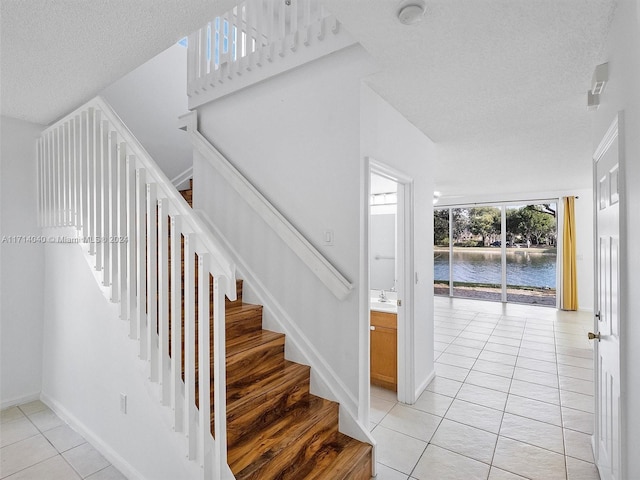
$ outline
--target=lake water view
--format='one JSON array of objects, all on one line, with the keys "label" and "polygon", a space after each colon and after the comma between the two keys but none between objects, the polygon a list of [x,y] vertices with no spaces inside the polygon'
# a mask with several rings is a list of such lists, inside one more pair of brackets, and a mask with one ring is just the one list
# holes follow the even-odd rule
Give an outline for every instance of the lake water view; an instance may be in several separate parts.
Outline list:
[{"label": "lake water view", "polygon": [[[556,290],[556,254],[531,252],[532,249],[508,249],[506,255],[507,285],[532,287]],[[501,285],[501,258],[500,249],[488,247],[487,251],[456,249],[453,253],[453,282],[492,284]],[[434,281],[449,281],[449,251],[437,249],[434,252]]]}]

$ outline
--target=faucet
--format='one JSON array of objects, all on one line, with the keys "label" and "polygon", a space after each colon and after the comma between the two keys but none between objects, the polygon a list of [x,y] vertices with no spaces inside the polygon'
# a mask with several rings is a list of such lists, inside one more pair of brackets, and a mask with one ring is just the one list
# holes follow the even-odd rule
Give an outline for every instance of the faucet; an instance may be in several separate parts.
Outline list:
[{"label": "faucet", "polygon": [[381,302],[387,302],[388,300],[385,293],[385,290],[381,290],[380,292],[379,299],[377,299]]}]

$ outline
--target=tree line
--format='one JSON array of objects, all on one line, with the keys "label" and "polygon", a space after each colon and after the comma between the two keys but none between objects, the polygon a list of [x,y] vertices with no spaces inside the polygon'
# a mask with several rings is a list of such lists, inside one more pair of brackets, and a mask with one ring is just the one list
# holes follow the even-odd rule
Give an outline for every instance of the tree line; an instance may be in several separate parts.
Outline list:
[{"label": "tree line", "polygon": [[[555,246],[557,235],[555,204],[538,204],[506,209],[507,246],[522,243],[529,245],[544,245]],[[454,245],[465,246],[480,246],[499,245],[501,228],[501,209],[497,207],[483,206],[482,207],[460,208],[451,208],[453,225],[452,233]],[[434,209],[434,245],[449,246],[449,209]]]}]

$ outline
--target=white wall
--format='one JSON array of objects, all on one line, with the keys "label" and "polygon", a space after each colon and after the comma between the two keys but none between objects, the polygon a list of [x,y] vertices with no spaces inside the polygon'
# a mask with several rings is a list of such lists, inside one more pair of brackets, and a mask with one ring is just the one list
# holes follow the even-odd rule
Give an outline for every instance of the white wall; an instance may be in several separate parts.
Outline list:
[{"label": "white wall", "polygon": [[593,149],[595,150],[618,111],[623,111],[624,125],[620,132],[624,148],[626,164],[622,177],[626,200],[622,214],[627,232],[621,231],[621,304],[623,313],[621,319],[621,378],[623,414],[622,421],[624,430],[622,441],[624,470],[620,477],[630,479],[640,478],[640,421],[640,378],[637,373],[640,362],[640,323],[637,316],[640,311],[640,251],[638,247],[640,234],[640,127],[640,6],[637,0],[619,0],[603,60],[609,62],[609,81],[601,98],[601,104],[594,116],[592,133]]},{"label": "white wall", "polygon": [[[160,406],[156,385],[148,383],[148,369],[138,357],[137,342],[128,338],[129,324],[119,319],[117,304],[110,303],[103,294],[79,244],[47,244],[45,248],[46,263],[45,272],[44,308],[47,313],[44,325],[44,359],[42,390],[43,400],[89,440],[130,479],[168,480],[197,478],[197,464],[185,461],[186,447],[183,435],[172,432],[169,420],[169,408]],[[120,393],[127,394],[127,414],[120,413]],[[63,235],[58,228],[55,234]]]},{"label": "white wall", "polygon": [[385,164],[413,178],[414,198],[414,268],[418,280],[414,287],[414,330],[413,334],[415,357],[415,375],[414,382],[417,395],[426,387],[426,383],[433,374],[433,217],[432,199],[434,186],[432,171],[436,157],[435,147],[432,141],[408,121],[390,105],[364,84],[361,90],[362,109],[361,114],[362,129],[361,136],[361,157],[368,157]]},{"label": "white wall", "polygon": [[[337,378],[350,398],[345,407],[357,412],[359,363],[358,348],[359,328],[360,242],[359,237],[360,199],[360,79],[374,69],[362,47],[353,46],[218,100],[199,109],[200,130],[328,259],[356,288],[344,301],[339,301],[279,239],[245,202],[202,161],[194,159],[194,207],[204,209],[264,285],[276,303],[282,306],[295,326]],[[334,231],[334,246],[323,245],[323,230]],[[265,328],[280,329],[267,310],[265,317]],[[294,360],[305,360],[295,355],[287,342],[287,355]],[[312,369],[312,389],[315,383]]]},{"label": "white wall", "polygon": [[42,339],[43,245],[38,243],[11,243],[11,236],[41,235],[37,223],[37,177],[35,141],[41,130],[41,126],[2,116],[0,121],[1,154],[0,193],[0,271],[0,401],[2,408],[38,397],[41,389],[42,367]]},{"label": "white wall", "polygon": [[100,93],[114,109],[167,176],[172,179],[192,166],[192,151],[185,132],[178,129],[178,117],[188,112],[186,95],[187,49],[179,45],[174,45],[112,84]]},{"label": "white wall", "polygon": [[[380,289],[389,290],[395,286],[395,275],[396,233],[396,214],[390,213],[384,214],[372,214],[370,218],[370,234],[371,240],[370,283],[371,289]],[[376,256],[387,257],[376,259]]]}]

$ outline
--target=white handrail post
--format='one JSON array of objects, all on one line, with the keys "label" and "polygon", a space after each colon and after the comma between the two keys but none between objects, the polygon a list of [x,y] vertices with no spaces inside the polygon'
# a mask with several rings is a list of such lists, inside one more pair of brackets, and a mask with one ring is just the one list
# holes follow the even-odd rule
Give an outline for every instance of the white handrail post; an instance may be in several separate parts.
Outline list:
[{"label": "white handrail post", "polygon": [[222,478],[222,471],[227,464],[227,430],[226,407],[226,339],[225,304],[225,297],[224,292],[231,286],[229,280],[222,276],[215,276],[213,284],[214,297],[213,306],[213,355],[214,403],[214,435],[216,443],[216,462],[217,478]]},{"label": "white handrail post", "polygon": [[174,414],[173,426],[175,431],[183,431],[183,415],[182,374],[182,317],[183,313],[182,306],[183,302],[182,289],[182,226],[181,217],[174,214],[171,218],[171,316],[171,397]]},{"label": "white handrail post", "polygon": [[138,331],[137,336],[139,340],[140,349],[139,354],[141,359],[147,359],[148,355],[147,336],[148,321],[149,316],[146,309],[147,299],[147,257],[146,248],[147,242],[146,219],[147,203],[146,190],[146,173],[145,169],[141,168],[136,171],[136,256],[137,266],[136,270],[137,288],[137,297]]},{"label": "white handrail post", "polygon": [[150,368],[150,381],[158,381],[158,335],[157,331],[158,327],[157,302],[157,261],[158,257],[157,246],[157,187],[155,183],[150,183],[146,185],[147,205],[147,210],[146,214],[147,226],[147,323],[147,343],[149,351],[148,357]]},{"label": "white handrail post", "polygon": [[201,252],[198,256],[198,354],[199,415],[200,437],[198,441],[198,457],[204,470],[204,479],[211,479],[211,452],[209,448],[211,435],[210,380],[210,338],[211,334],[210,325],[210,289],[209,254]]},{"label": "white handrail post", "polygon": [[187,234],[184,241],[185,287],[185,363],[184,367],[185,373],[185,422],[186,434],[188,438],[188,458],[192,460],[196,458],[197,438],[197,427],[196,423],[197,417],[195,401],[195,367],[196,363],[195,352],[195,296],[194,267],[195,257],[193,248],[195,240],[195,234]]},{"label": "white handrail post", "polygon": [[[168,279],[169,269],[169,230],[168,226],[169,204],[167,198],[163,198],[158,201],[158,265],[157,269],[158,293],[158,357],[159,379],[162,387],[161,402],[164,405],[170,405],[170,390],[169,343],[169,283]],[[172,263],[176,261],[172,257]]]}]

